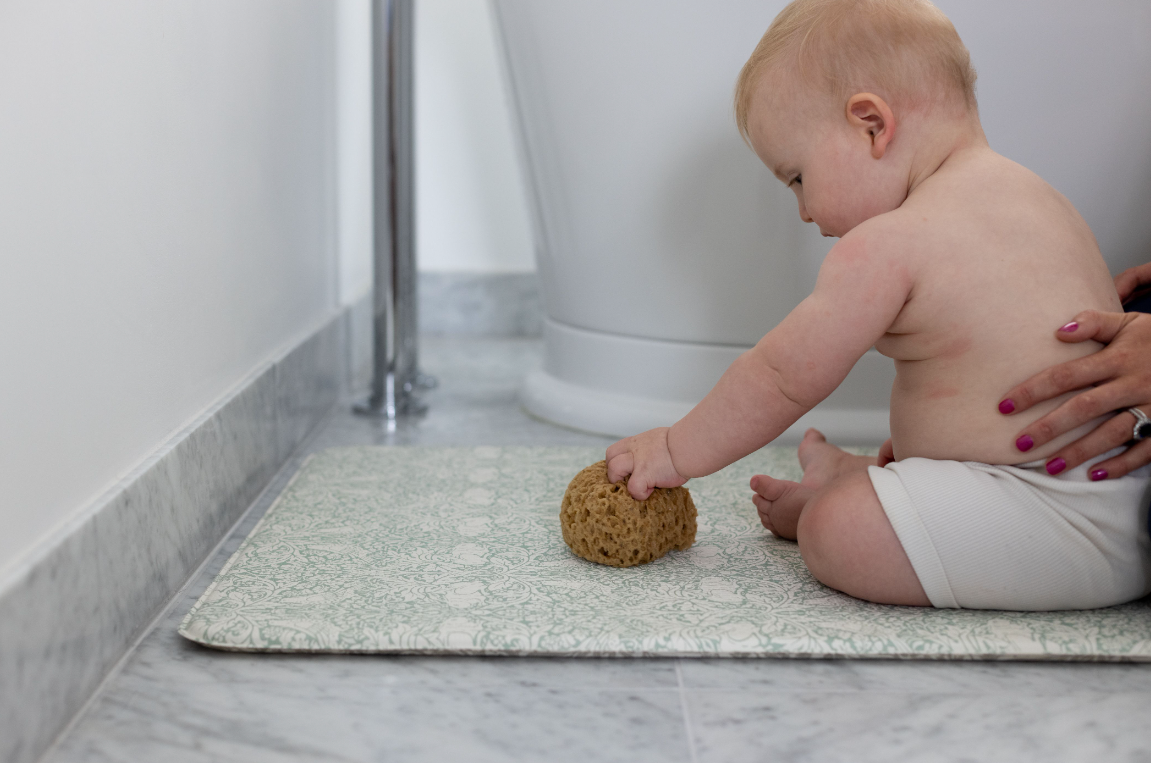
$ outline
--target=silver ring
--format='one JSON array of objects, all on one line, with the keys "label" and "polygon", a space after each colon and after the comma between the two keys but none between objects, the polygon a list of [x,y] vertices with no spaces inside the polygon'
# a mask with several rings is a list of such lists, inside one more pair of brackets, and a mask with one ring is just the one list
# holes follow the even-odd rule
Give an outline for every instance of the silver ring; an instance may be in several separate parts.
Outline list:
[{"label": "silver ring", "polygon": [[1133,430],[1132,441],[1140,441],[1151,436],[1151,419],[1138,408],[1132,407],[1125,410],[1135,415],[1136,421]]}]

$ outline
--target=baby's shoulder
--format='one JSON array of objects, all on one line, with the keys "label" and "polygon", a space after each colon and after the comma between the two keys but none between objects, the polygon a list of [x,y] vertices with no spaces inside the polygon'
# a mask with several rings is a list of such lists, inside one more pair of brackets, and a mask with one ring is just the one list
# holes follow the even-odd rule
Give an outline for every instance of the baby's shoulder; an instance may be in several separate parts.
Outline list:
[{"label": "baby's shoulder", "polygon": [[867,260],[875,262],[882,261],[890,264],[915,258],[931,245],[936,233],[929,216],[919,214],[912,210],[902,207],[870,218],[849,231],[831,251],[839,256],[864,256]]}]

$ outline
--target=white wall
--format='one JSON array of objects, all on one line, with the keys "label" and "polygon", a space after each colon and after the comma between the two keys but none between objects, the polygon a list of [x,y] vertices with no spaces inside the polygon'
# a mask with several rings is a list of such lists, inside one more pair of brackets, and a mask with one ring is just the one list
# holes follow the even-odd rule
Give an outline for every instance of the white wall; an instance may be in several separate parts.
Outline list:
[{"label": "white wall", "polygon": [[418,265],[422,271],[525,272],[535,269],[525,193],[513,143],[509,109],[491,12],[486,0],[416,0],[416,125]]},{"label": "white wall", "polygon": [[334,112],[334,6],[322,0],[114,0],[5,0],[0,6],[0,405],[0,570],[13,563],[260,364],[316,327],[336,306]]},{"label": "white wall", "polygon": [[1089,223],[1113,273],[1151,259],[1151,96],[1151,3],[1144,0],[1046,0],[1042,3],[995,0],[934,0],[951,19],[969,49],[979,75],[977,91],[982,121],[992,148],[1031,169],[1067,196]]},{"label": "white wall", "polygon": [[339,291],[341,304],[350,305],[371,292],[373,278],[372,259],[373,233],[372,206],[372,41],[370,0],[337,0],[336,21],[337,111],[338,218],[337,231],[339,258]]},{"label": "white wall", "polygon": [[[536,270],[527,202],[513,138],[509,101],[493,20],[487,0],[416,0],[415,120],[416,136],[416,230],[418,269],[423,272],[506,273]],[[337,37],[339,44],[339,198],[340,299],[349,305],[370,291],[372,278],[371,163],[371,0],[338,0]]]}]

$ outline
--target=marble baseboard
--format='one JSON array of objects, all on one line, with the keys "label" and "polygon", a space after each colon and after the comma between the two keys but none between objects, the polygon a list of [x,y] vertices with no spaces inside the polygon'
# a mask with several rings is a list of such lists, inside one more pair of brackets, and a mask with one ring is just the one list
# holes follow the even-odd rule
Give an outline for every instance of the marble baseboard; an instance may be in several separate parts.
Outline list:
[{"label": "marble baseboard", "polygon": [[143,630],[220,541],[298,445],[341,396],[350,380],[353,308],[335,316],[281,357],[265,364],[85,510],[51,542],[0,584],[0,760],[10,763],[33,762],[75,714]]},{"label": "marble baseboard", "polygon": [[420,273],[418,282],[419,300],[419,324],[421,333],[435,335],[539,336],[542,330],[543,316],[536,273],[486,274],[464,273]]}]

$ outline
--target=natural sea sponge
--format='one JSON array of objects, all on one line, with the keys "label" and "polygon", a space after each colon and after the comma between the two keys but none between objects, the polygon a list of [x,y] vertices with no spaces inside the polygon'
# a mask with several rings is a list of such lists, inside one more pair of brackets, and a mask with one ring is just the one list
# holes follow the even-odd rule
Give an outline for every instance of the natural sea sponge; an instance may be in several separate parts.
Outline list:
[{"label": "natural sea sponge", "polygon": [[617,567],[628,567],[654,561],[672,549],[686,550],[693,544],[696,532],[696,508],[686,487],[657,488],[646,501],[637,501],[627,492],[626,480],[613,484],[608,482],[606,462],[602,461],[581,470],[569,484],[562,502],[560,517],[563,539],[575,554],[594,562]]}]

